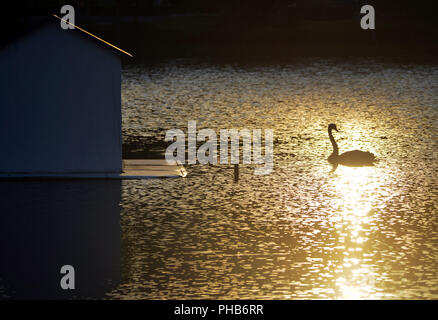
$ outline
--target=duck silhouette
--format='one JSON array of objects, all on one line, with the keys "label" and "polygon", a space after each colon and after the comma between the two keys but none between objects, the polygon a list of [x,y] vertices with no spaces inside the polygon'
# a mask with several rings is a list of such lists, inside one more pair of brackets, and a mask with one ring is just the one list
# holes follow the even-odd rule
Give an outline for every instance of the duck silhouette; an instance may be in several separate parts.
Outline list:
[{"label": "duck silhouette", "polygon": [[331,143],[333,147],[333,151],[331,155],[327,159],[329,163],[333,166],[332,172],[335,171],[338,165],[341,165],[353,167],[372,166],[376,158],[373,153],[359,150],[355,150],[346,152],[339,155],[339,149],[337,144],[333,136],[332,132],[333,130],[338,131],[336,124],[329,124],[328,129],[328,133]]}]

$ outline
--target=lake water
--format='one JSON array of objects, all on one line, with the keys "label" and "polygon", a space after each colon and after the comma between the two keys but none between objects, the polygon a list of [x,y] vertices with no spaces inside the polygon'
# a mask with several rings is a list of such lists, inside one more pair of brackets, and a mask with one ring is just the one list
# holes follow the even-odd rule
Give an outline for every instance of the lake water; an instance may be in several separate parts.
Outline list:
[{"label": "lake water", "polygon": [[[125,137],[142,142],[144,151],[151,144],[163,142],[166,129],[179,128],[187,132],[187,120],[196,120],[199,128],[274,129],[274,171],[270,175],[256,176],[252,165],[240,166],[240,182],[234,184],[232,166],[187,165],[188,177],[181,179],[122,181],[121,238],[121,283],[105,296],[109,298],[176,299],[202,299],[415,298],[438,299],[438,64],[388,64],[371,60],[351,61],[310,60],[285,65],[219,65],[178,61],[150,67],[126,67],[123,71],[123,124]],[[329,123],[336,123],[340,132],[334,134],[341,152],[356,149],[374,152],[379,160],[374,167],[352,168],[340,166],[333,174],[326,159],[332,152],[326,129]]]},{"label": "lake water", "polygon": [[[1,182],[0,225],[0,297],[89,297],[115,299],[308,299],[413,298],[438,299],[438,64],[390,64],[371,60],[355,61],[311,60],[279,65],[224,65],[180,60],[153,66],[124,67],[122,95],[125,149],[130,156],[142,156],[150,153],[163,157],[165,131],[174,127],[187,132],[187,121],[196,119],[198,128],[227,129],[274,129],[274,170],[269,176],[254,175],[254,165],[240,165],[240,182],[234,183],[232,165],[185,165],[189,176],[178,179],[110,181],[65,181]],[[374,152],[379,160],[373,167],[352,168],[339,166],[333,174],[326,159],[332,151],[327,132],[328,123],[336,123],[340,131],[334,134],[341,152],[358,149]],[[77,277],[76,292],[66,293],[59,289],[59,267],[66,264],[75,265]]]}]

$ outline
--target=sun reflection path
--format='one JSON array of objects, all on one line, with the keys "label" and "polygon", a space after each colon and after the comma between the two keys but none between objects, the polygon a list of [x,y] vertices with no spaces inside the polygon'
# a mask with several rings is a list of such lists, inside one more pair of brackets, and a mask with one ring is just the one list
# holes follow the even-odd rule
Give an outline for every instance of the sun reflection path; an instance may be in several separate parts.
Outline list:
[{"label": "sun reflection path", "polygon": [[358,168],[340,167],[331,182],[336,193],[333,205],[337,210],[331,219],[337,231],[339,247],[343,252],[343,259],[335,270],[336,287],[337,299],[374,299],[382,296],[375,284],[376,274],[371,263],[371,258],[373,254],[369,249],[369,236],[375,226],[377,212],[374,207],[378,202],[379,189],[383,180],[379,168],[373,167],[362,167]]}]

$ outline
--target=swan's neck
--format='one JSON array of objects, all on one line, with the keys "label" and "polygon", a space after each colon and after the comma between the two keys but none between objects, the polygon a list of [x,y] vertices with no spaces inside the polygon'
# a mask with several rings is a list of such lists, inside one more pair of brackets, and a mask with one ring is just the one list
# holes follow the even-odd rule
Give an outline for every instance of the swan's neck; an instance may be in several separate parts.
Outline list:
[{"label": "swan's neck", "polygon": [[338,155],[339,153],[339,151],[338,146],[334,138],[332,133],[332,129],[329,129],[328,131],[329,137],[333,147],[333,153],[331,154]]}]

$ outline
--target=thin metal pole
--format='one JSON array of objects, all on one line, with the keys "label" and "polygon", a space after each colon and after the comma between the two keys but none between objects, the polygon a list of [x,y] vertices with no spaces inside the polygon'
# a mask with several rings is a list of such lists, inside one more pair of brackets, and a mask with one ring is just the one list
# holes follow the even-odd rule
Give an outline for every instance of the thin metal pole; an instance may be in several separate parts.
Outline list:
[{"label": "thin metal pole", "polygon": [[238,182],[239,178],[239,164],[234,164],[234,182]]}]

